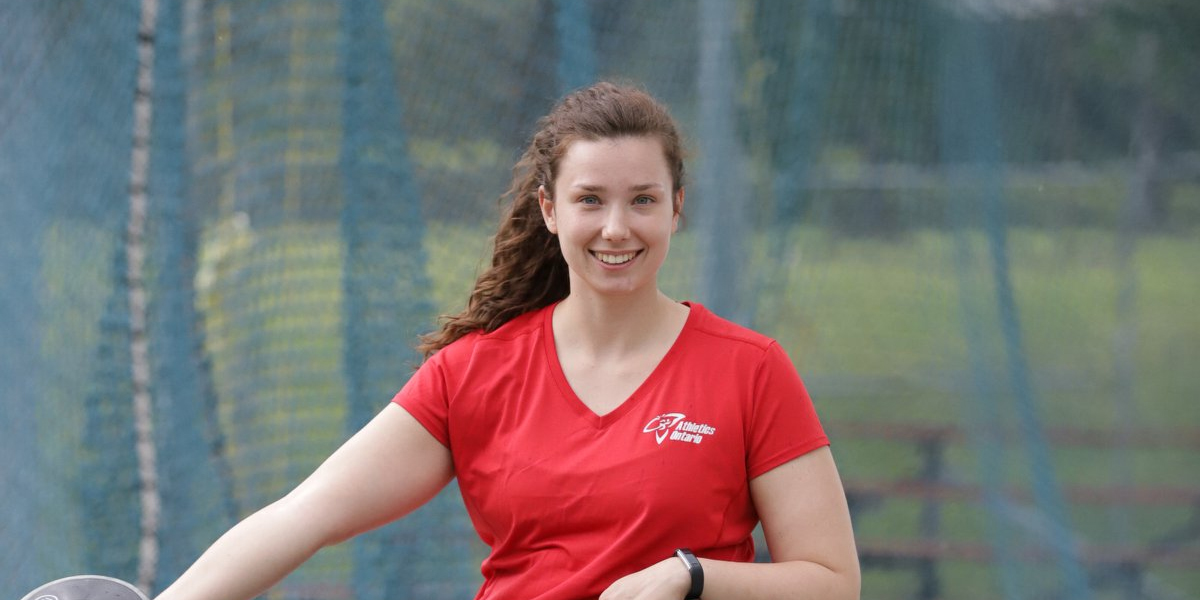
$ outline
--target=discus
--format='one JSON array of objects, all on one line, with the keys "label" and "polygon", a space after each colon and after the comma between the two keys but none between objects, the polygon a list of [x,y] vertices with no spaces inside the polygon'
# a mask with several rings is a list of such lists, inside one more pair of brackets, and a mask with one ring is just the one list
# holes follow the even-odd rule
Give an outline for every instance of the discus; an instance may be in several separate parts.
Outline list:
[{"label": "discus", "polygon": [[96,575],[78,575],[60,579],[44,584],[25,595],[22,600],[148,600],[147,596],[135,586],[118,579]]}]

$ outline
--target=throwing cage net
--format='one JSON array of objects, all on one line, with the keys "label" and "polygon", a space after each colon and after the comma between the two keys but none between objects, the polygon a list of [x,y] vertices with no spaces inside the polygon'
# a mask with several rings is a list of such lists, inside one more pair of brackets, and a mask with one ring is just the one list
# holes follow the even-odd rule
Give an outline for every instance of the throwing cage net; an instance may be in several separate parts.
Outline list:
[{"label": "throwing cage net", "polygon": [[[852,506],[868,598],[1200,598],[1200,500],[1194,465],[1200,446],[1200,270],[1200,7],[1189,1],[797,1],[445,0],[163,0],[59,1],[0,3],[0,455],[1,594],[15,598],[43,582],[79,572],[102,573],[160,591],[231,524],[286,493],[390,399],[420,361],[412,346],[442,313],[459,310],[486,256],[510,170],[538,118],[563,93],[603,77],[638,83],[670,105],[685,128],[690,152],[687,217],[659,282],[666,291],[776,337],[793,357],[829,430]],[[273,599],[471,598],[484,552],[452,487],[404,521],[322,552],[269,594]]]}]

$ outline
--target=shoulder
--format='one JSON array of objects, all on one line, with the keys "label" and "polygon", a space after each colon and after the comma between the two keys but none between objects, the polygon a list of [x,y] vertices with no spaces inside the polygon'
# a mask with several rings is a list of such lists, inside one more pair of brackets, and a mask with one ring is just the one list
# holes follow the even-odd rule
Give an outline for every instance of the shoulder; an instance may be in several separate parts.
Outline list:
[{"label": "shoulder", "polygon": [[774,339],[761,333],[728,320],[714,313],[699,303],[693,302],[686,302],[693,312],[688,322],[693,331],[708,343],[735,348],[739,347],[761,351],[766,351],[777,344]]},{"label": "shoulder", "polygon": [[528,312],[513,318],[490,333],[479,330],[470,333],[447,345],[432,356],[427,362],[435,362],[443,364],[458,365],[470,362],[480,354],[490,354],[498,350],[502,352],[511,353],[523,346],[534,344],[539,340],[546,314],[553,306],[550,306]]},{"label": "shoulder", "polygon": [[727,373],[743,373],[756,379],[783,371],[795,373],[795,366],[788,354],[774,338],[728,320],[717,315],[698,303],[688,302],[694,312],[688,323],[691,331],[687,344],[692,350],[689,354],[696,360],[704,361],[720,371]]}]

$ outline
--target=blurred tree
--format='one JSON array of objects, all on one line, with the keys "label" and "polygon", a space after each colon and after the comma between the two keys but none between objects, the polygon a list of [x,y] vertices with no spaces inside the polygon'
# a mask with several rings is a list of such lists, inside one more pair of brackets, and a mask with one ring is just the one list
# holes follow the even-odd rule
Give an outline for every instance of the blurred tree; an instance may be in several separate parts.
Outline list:
[{"label": "blurred tree", "polygon": [[1002,94],[1009,96],[1002,105],[1005,127],[1014,134],[1006,138],[1005,159],[1018,162],[1103,161],[1131,159],[1135,168],[1126,214],[1141,227],[1161,227],[1170,216],[1163,182],[1176,176],[1166,171],[1170,156],[1200,144],[1200,115],[1194,109],[1200,100],[1200,4],[1186,0],[1149,0],[1137,3],[1107,2],[1088,8],[1063,9],[1033,17],[1011,19],[1004,28],[1000,72]]},{"label": "blurred tree", "polygon": [[[929,62],[931,40],[936,39],[927,24],[926,9],[922,3],[877,3],[816,0],[803,3],[755,2],[742,58],[748,79],[744,118],[752,127],[746,132],[760,159],[770,165],[768,176],[775,206],[763,216],[766,221],[780,224],[800,222],[814,200],[808,171],[814,167],[839,167],[903,162],[928,164],[937,153]],[[877,185],[869,184],[862,189],[841,191],[823,218],[843,232],[872,235],[891,235],[901,226],[898,202]]]},{"label": "blurred tree", "polygon": [[1115,2],[1108,6],[1107,18],[1116,34],[1106,42],[1120,45],[1124,51],[1114,53],[1125,57],[1114,64],[1117,91],[1133,105],[1125,114],[1129,120],[1129,153],[1134,162],[1133,179],[1124,216],[1136,228],[1162,228],[1170,217],[1164,178],[1170,175],[1163,172],[1165,155],[1200,145],[1200,116],[1196,110],[1200,100],[1200,4],[1190,0],[1145,0],[1135,6]]}]

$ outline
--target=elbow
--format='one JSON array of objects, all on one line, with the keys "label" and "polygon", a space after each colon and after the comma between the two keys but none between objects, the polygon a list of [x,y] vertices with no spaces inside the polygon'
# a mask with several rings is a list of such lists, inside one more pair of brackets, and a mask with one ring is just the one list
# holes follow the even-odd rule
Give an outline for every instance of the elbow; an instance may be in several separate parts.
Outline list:
[{"label": "elbow", "polygon": [[861,597],[861,568],[856,555],[853,561],[848,562],[845,566],[835,572],[837,580],[835,592],[831,597],[843,600],[859,600]]},{"label": "elbow", "polygon": [[861,596],[861,571],[857,562],[851,571],[844,576],[844,584],[843,588],[844,592],[841,597],[850,600],[860,600]]},{"label": "elbow", "polygon": [[828,575],[827,583],[820,597],[833,600],[861,600],[861,570],[857,555],[853,559],[837,565],[824,565]]},{"label": "elbow", "polygon": [[819,598],[823,600],[861,600],[861,571],[857,555],[853,559],[844,563],[835,561],[823,562],[800,560],[789,563],[793,571],[790,577],[780,578],[790,582],[787,586],[787,592],[783,588],[775,587],[782,595],[773,597],[802,598]]}]

